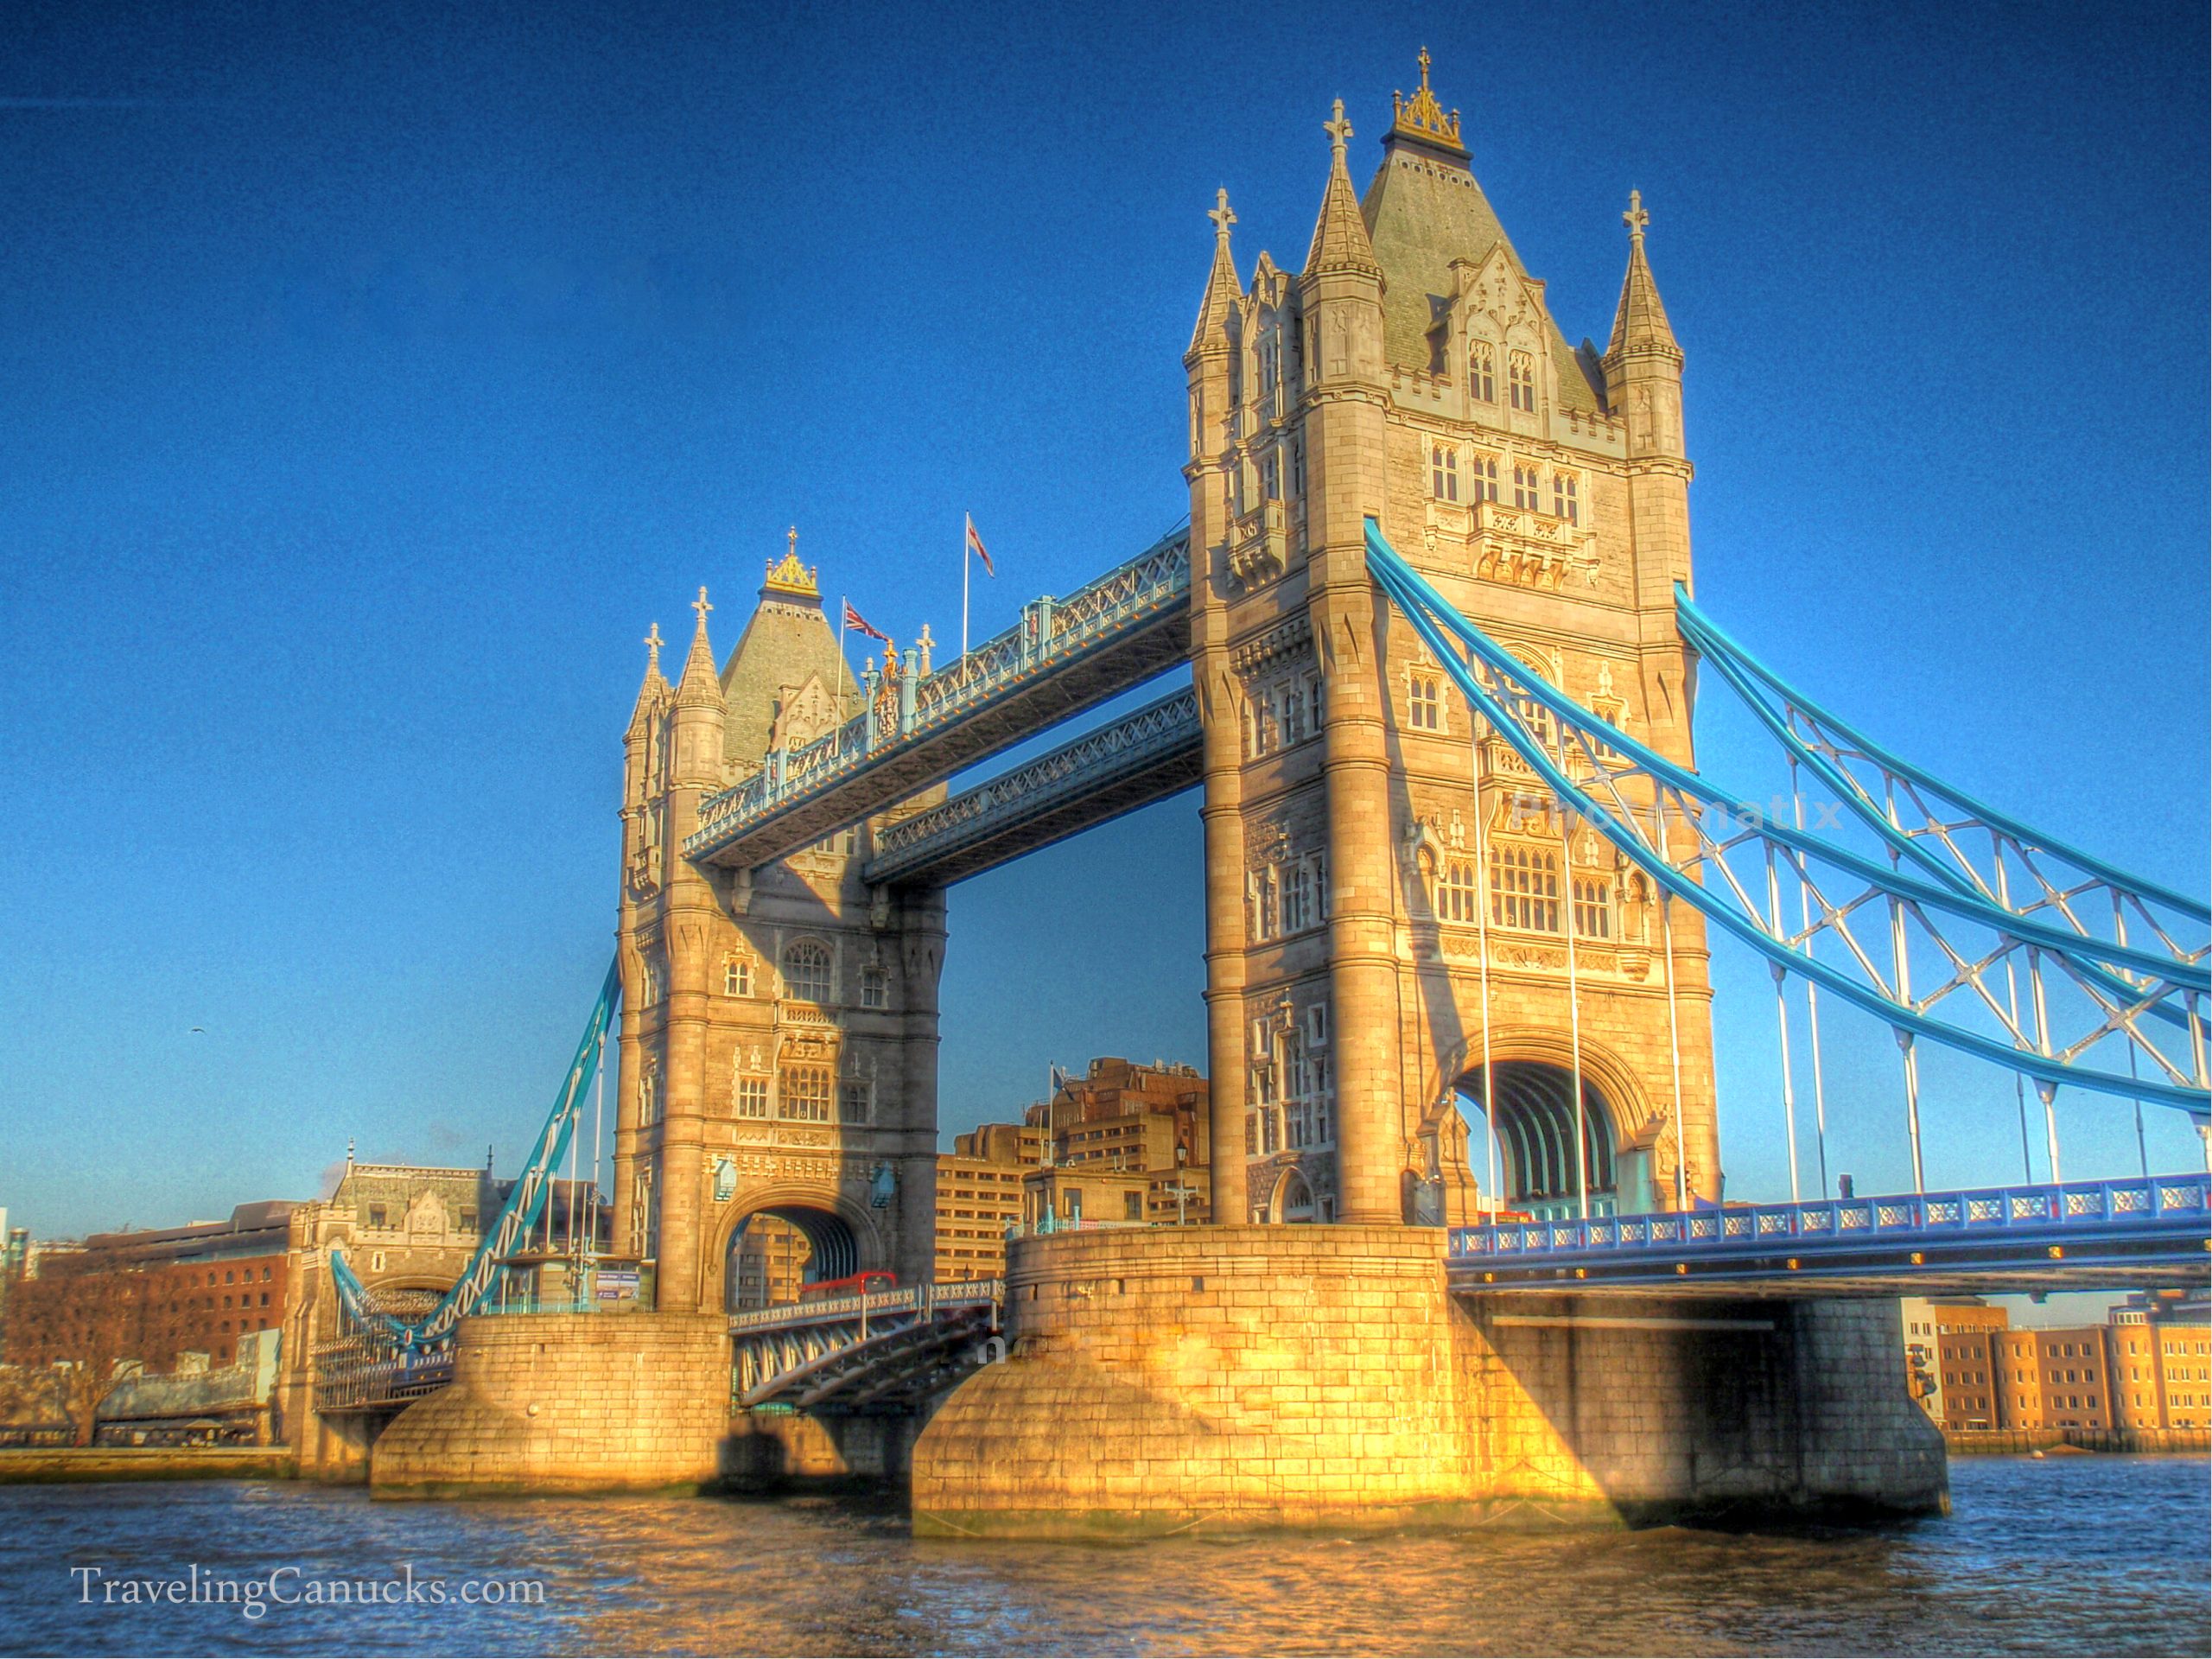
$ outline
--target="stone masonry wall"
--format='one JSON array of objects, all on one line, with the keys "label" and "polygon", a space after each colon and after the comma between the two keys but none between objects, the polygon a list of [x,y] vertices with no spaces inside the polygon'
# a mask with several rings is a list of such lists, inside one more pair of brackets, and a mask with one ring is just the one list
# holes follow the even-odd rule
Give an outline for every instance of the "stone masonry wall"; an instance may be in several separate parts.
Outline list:
[{"label": "stone masonry wall", "polygon": [[1564,1507],[1588,1505],[1623,1519],[1723,1510],[1942,1509],[1948,1484],[1941,1438],[1907,1396],[1898,1329],[1891,1303],[1513,1295],[1484,1297],[1458,1309],[1470,1373],[1478,1492],[1534,1522],[1567,1518]]},{"label": "stone masonry wall", "polygon": [[914,1526],[925,1535],[1118,1535],[1229,1526],[1611,1523],[1720,1510],[1940,1511],[1948,1502],[1942,1439],[1907,1397],[1891,1304],[1493,1294],[1465,1303],[1446,1294],[1440,1230],[1341,1225],[1100,1231],[1015,1242],[1008,1271],[1010,1357],[962,1383],[921,1433],[912,1462]]},{"label": "stone masonry wall", "polygon": [[454,1383],[403,1411],[377,1440],[371,1456],[371,1487],[384,1495],[598,1491],[710,1484],[718,1478],[719,1446],[728,1422],[729,1348],[722,1319],[708,1314],[544,1314],[472,1318],[461,1325]]},{"label": "stone masonry wall", "polygon": [[912,1503],[918,1533],[1156,1533],[1214,1521],[1319,1525],[1345,1517],[1404,1521],[1465,1497],[1470,1484],[1460,1370],[1445,1301],[1440,1230],[1341,1225],[1097,1231],[1015,1242],[1008,1272],[1010,1357],[963,1382],[925,1429],[913,1454]]}]

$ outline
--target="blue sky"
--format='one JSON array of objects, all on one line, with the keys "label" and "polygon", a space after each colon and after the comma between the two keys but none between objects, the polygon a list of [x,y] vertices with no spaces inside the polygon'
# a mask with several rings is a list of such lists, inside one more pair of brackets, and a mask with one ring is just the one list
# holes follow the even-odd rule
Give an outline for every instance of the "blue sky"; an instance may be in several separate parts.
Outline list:
[{"label": "blue sky", "polygon": [[[1002,571],[978,596],[979,632],[1128,556],[1182,513],[1182,352],[1208,260],[1213,189],[1231,189],[1241,259],[1301,257],[1325,175],[1328,100],[1345,98],[1360,180],[1424,43],[1488,192],[1571,338],[1605,334],[1625,255],[1618,215],[1631,185],[1645,194],[1654,268],[1685,350],[1700,598],[1743,639],[1910,754],[2132,868],[2202,893],[2206,868],[2206,36],[2202,10],[2171,5],[1332,7],[829,9],[584,5],[62,7],[11,7],[0,73],[0,1009],[15,1035],[0,1079],[0,1205],[42,1235],[221,1214],[239,1199],[309,1194],[353,1135],[365,1155],[511,1165],[540,1122],[611,946],[620,746],[650,621],[681,639],[694,587],[714,588],[723,649],[789,523],[828,586],[895,632],[957,636],[960,515],[974,511]],[[941,1089],[947,1130],[1018,1109],[1057,1062],[1109,1052],[1202,1060],[1197,827],[1190,797],[954,891]],[[1732,1193],[1782,1192],[1764,975],[1722,963],[1723,1109]],[[1931,1178],[2003,1177],[2010,1122],[1970,1089],[1931,1109]],[[2070,1174],[2132,1167],[2133,1136],[2086,1103],[2068,1120]],[[1902,1169],[1892,1124],[1850,1152],[1867,1188]],[[2162,1122],[2154,1160],[2188,1164],[2189,1137]],[[1870,1059],[1866,1123],[1897,1111]]]}]

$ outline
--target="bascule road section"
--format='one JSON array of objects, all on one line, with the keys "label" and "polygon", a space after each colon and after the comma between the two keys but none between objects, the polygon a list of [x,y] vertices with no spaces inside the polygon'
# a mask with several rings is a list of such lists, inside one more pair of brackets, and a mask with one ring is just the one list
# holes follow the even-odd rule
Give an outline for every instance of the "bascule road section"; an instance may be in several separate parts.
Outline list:
[{"label": "bascule road section", "polygon": [[683,842],[683,855],[698,862],[749,870],[816,842],[1141,683],[1187,658],[1191,571],[1187,534],[1175,534],[1065,599],[1041,598],[1025,607],[1020,623],[933,673],[911,671],[883,697],[874,670],[868,675],[867,710],[802,748],[773,751],[756,775],[702,804],[697,830]]}]

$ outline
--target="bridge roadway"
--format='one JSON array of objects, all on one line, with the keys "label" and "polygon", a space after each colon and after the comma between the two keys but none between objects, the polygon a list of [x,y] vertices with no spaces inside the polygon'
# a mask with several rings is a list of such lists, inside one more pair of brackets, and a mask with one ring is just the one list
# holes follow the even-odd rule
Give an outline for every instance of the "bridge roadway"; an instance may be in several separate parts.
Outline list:
[{"label": "bridge roadway", "polygon": [[[1178,531],[1070,596],[1031,601],[1018,624],[927,677],[911,671],[880,695],[874,671],[868,677],[870,707],[805,748],[770,752],[758,774],[702,803],[698,829],[683,842],[687,858],[734,868],[753,869],[834,834],[1117,696],[1187,658],[1191,574],[1187,532]],[[1039,808],[1060,815],[1053,840],[1100,820],[1043,791],[1032,797]],[[1011,831],[1011,798],[995,813],[1001,836]],[[1116,806],[1111,797],[1091,798],[1108,817],[1145,801]],[[914,872],[930,868],[924,859],[906,866]]]},{"label": "bridge roadway", "polygon": [[1779,1297],[1888,1296],[2100,1291],[2204,1284],[2212,1270],[2212,1177],[2196,1173],[2118,1181],[2059,1184],[1677,1212],[1453,1228],[1447,1258],[1447,1280],[1454,1293],[1643,1291],[1675,1296]]},{"label": "bridge roadway", "polygon": [[849,1296],[734,1314],[728,1325],[733,1344],[732,1398],[738,1408],[778,1408],[848,1414],[895,1414],[913,1410],[985,1362],[988,1344],[1000,1330],[1004,1281],[989,1279]]}]

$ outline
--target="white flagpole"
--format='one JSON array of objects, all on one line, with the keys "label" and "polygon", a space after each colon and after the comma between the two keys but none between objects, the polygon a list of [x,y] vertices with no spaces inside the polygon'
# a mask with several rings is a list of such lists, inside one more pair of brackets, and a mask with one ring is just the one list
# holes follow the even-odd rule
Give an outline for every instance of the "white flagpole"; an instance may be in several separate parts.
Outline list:
[{"label": "white flagpole", "polygon": [[843,683],[848,670],[845,639],[847,620],[851,614],[849,600],[841,594],[841,609],[837,639],[839,665],[836,683],[841,728],[844,721]]},{"label": "white flagpole", "polygon": [[969,543],[972,537],[972,517],[963,513],[963,568],[962,652],[963,660],[968,653],[969,645]]}]

